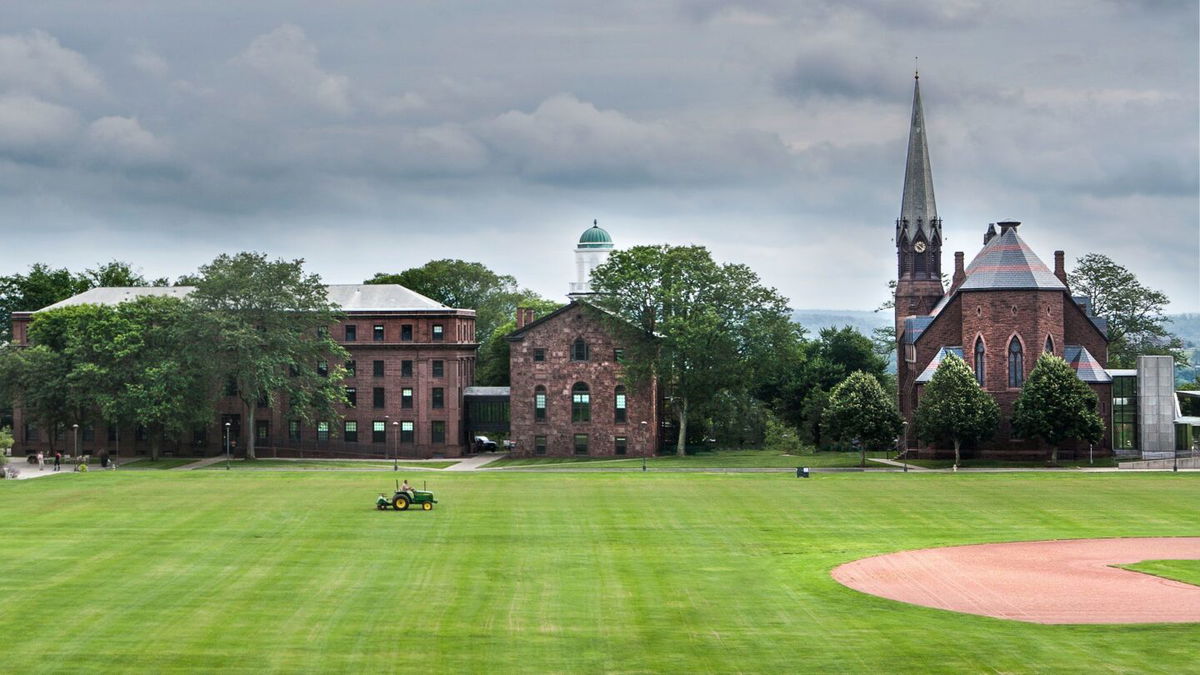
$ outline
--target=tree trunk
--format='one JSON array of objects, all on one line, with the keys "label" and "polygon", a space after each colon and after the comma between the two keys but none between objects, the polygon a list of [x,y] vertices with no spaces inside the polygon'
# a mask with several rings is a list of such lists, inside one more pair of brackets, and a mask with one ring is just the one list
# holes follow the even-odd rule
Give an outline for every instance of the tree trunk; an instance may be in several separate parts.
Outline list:
[{"label": "tree trunk", "polygon": [[677,418],[679,423],[679,427],[677,441],[677,456],[682,457],[686,455],[686,450],[685,446],[687,427],[687,400],[683,398],[677,409]]},{"label": "tree trunk", "polygon": [[1057,445],[1053,445],[1051,450],[1050,459],[1050,465],[1057,465],[1058,461],[1058,449]]},{"label": "tree trunk", "polygon": [[960,447],[961,441],[956,437],[954,440],[954,457],[955,455],[954,464],[957,467],[960,463]]},{"label": "tree trunk", "polygon": [[161,433],[148,432],[151,438],[151,460],[155,462],[160,458]]},{"label": "tree trunk", "polygon": [[257,404],[257,400],[254,402],[245,402],[247,412],[246,416],[248,427],[248,436],[246,446],[245,459],[255,459],[255,413]]}]

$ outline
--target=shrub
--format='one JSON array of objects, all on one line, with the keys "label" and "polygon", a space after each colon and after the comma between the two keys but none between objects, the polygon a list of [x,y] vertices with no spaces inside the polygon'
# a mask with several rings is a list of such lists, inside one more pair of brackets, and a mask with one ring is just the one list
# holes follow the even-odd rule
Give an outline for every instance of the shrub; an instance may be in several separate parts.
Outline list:
[{"label": "shrub", "polygon": [[77,471],[82,472],[87,472],[89,469],[87,464],[79,464],[77,467]]}]

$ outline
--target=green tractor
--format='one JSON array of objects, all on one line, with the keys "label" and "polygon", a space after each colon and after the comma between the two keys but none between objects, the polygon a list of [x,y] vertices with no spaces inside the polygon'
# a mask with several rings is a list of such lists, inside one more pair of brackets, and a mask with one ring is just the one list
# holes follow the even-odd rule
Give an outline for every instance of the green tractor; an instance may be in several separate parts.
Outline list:
[{"label": "green tractor", "polygon": [[411,506],[418,506],[423,510],[428,511],[433,509],[433,505],[437,503],[432,492],[423,490],[412,490],[411,493],[401,490],[397,488],[394,494],[391,502],[394,509],[400,511],[407,510]]}]

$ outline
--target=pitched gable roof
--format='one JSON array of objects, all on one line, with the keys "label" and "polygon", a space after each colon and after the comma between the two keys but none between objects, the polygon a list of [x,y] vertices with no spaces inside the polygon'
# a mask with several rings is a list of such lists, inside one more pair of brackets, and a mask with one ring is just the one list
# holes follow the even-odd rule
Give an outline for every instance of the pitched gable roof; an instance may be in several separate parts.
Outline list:
[{"label": "pitched gable roof", "polygon": [[1079,345],[1065,345],[1063,356],[1076,373],[1080,380],[1090,383],[1100,383],[1111,382],[1112,378],[1106,370],[1100,365],[1098,360],[1084,347]]},{"label": "pitched gable roof", "polygon": [[964,356],[963,350],[961,346],[955,346],[947,347],[943,346],[938,352],[919,376],[914,380],[918,383],[925,383],[931,380],[935,371],[948,354],[953,354],[962,360]]},{"label": "pitched gable roof", "polygon": [[1067,291],[1066,287],[1019,236],[1016,227],[1010,227],[989,241],[965,270],[966,277],[958,290],[1034,289]]}]

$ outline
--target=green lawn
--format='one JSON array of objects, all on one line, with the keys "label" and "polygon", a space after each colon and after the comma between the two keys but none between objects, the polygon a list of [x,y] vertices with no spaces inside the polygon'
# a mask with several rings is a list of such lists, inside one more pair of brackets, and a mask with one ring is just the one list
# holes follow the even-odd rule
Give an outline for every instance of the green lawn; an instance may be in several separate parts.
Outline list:
[{"label": "green lawn", "polygon": [[[339,469],[350,469],[373,470],[392,469],[393,460],[340,460],[306,459],[287,460],[281,459],[262,459],[248,460],[236,459],[229,463],[232,470],[285,469],[326,470]],[[428,469],[443,469],[458,463],[457,461],[421,461],[417,462],[400,460],[397,465],[403,468],[418,467]],[[225,470],[226,462],[219,462],[204,468]]]},{"label": "green lawn", "polygon": [[841,587],[828,574],[839,563],[895,550],[983,542],[1087,537],[1200,535],[1200,474],[818,474],[804,481],[787,474],[531,473],[435,474],[428,483],[440,502],[432,512],[378,512],[371,503],[392,477],[349,472],[115,472],[0,483],[0,644],[5,671],[231,671],[573,672],[1196,672],[1200,624],[1125,626],[1042,626],[903,605]]},{"label": "green lawn", "polygon": [[[829,452],[786,454],[776,450],[749,449],[745,450],[721,450],[701,452],[683,457],[667,455],[648,458],[647,465],[651,468],[794,468],[798,466],[821,467],[856,467],[860,465],[860,455],[849,452]],[[542,457],[504,458],[488,464],[489,468],[510,466],[525,467],[553,467],[557,465],[585,466],[597,468],[614,467],[641,468],[642,458],[598,458],[582,457]],[[868,453],[868,457],[890,458],[889,453]]]},{"label": "green lawn", "polygon": [[[130,470],[160,470],[173,469],[178,467],[196,462],[200,458],[161,458],[153,462],[148,458],[138,458],[136,459],[121,460],[118,470],[126,468]],[[93,470],[99,468],[99,461],[93,461],[89,468]]]},{"label": "green lawn", "polygon": [[[1046,468],[1047,464],[1045,460],[1025,461],[989,459],[965,459],[958,465],[962,468]],[[1056,466],[1062,468],[1112,467],[1116,467],[1118,463],[1116,457],[1097,457],[1091,462],[1086,458],[1071,460],[1060,460]],[[909,464],[926,468],[943,469],[951,468],[954,463],[953,459],[910,459]]]},{"label": "green lawn", "polygon": [[1120,566],[1124,568],[1200,586],[1200,560],[1156,560]]}]

